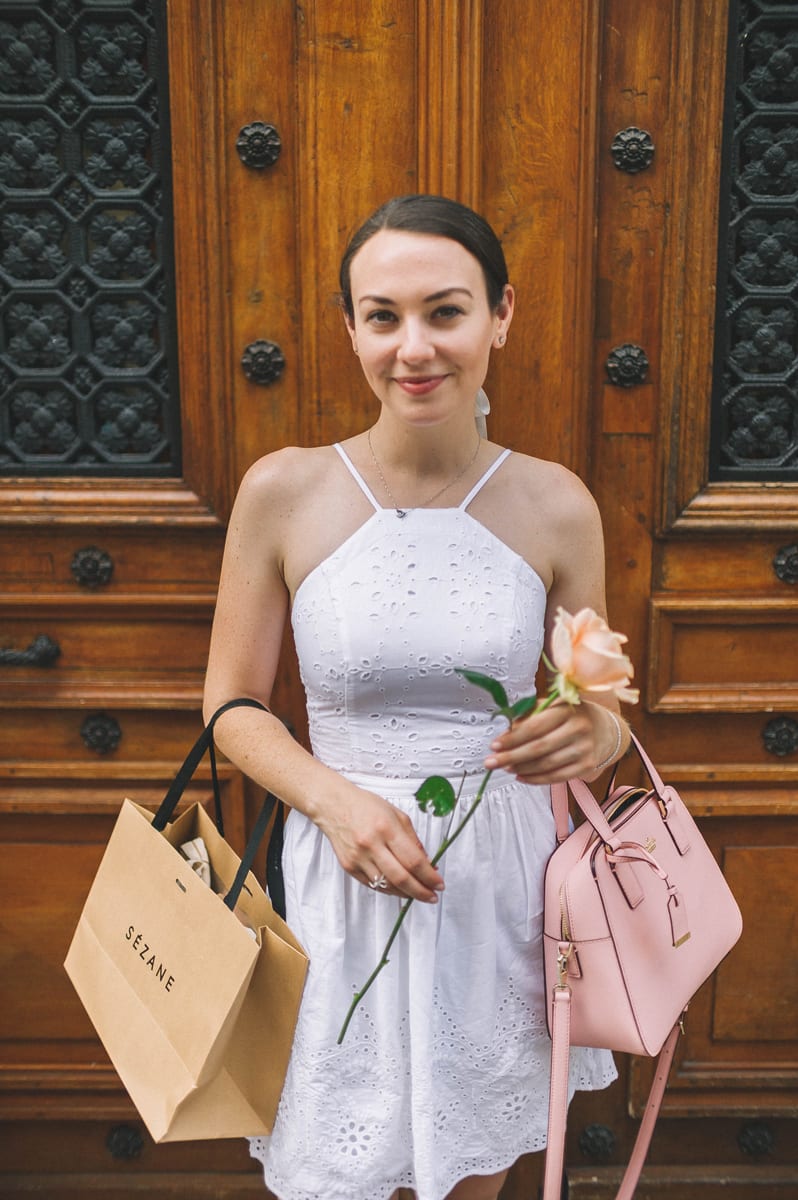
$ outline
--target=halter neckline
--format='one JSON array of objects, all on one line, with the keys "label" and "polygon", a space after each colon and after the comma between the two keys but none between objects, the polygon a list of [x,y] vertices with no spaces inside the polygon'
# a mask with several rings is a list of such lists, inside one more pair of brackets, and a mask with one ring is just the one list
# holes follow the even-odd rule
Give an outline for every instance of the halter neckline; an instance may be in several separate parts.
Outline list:
[{"label": "halter neckline", "polygon": [[[457,505],[451,505],[440,508],[407,508],[404,512],[439,512],[454,509],[465,510],[483,487],[511,453],[511,449],[505,448],[486,469],[461,503]],[[385,506],[380,504],[345,450],[340,443],[335,443],[334,447],[353,478],[373,507],[377,511],[395,512],[394,506]]]}]

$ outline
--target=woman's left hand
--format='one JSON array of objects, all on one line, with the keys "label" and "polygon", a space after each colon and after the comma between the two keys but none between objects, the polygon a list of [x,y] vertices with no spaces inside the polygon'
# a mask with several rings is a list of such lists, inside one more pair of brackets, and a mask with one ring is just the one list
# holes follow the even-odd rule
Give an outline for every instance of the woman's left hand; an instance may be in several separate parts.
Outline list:
[{"label": "woman's left hand", "polygon": [[617,739],[617,730],[611,714],[603,705],[587,701],[574,705],[559,701],[542,711],[516,721],[513,726],[491,743],[491,751],[484,764],[487,769],[507,770],[521,782],[529,784],[543,784],[566,781],[576,777],[589,779],[597,775],[596,766],[610,756]]}]

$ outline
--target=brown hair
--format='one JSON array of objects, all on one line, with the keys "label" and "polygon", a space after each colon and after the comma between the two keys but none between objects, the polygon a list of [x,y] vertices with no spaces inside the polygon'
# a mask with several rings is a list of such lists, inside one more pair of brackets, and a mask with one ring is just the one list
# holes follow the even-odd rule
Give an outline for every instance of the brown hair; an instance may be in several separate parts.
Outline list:
[{"label": "brown hair", "polygon": [[378,232],[385,229],[447,237],[459,243],[480,262],[483,271],[490,308],[495,311],[501,302],[509,278],[505,258],[498,238],[486,220],[469,207],[438,195],[412,194],[391,199],[380,207],[365,221],[351,238],[342,258],[339,272],[340,302],[349,320],[354,319],[350,274],[352,260],[365,243]]}]

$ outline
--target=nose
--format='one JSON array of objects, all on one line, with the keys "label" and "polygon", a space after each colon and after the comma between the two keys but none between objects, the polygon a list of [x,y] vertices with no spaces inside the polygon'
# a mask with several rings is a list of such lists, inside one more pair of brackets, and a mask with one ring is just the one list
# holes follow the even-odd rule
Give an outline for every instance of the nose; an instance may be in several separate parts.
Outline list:
[{"label": "nose", "polygon": [[405,320],[402,329],[402,334],[398,354],[401,359],[409,363],[427,362],[436,354],[430,338],[429,331],[424,321],[411,318]]}]

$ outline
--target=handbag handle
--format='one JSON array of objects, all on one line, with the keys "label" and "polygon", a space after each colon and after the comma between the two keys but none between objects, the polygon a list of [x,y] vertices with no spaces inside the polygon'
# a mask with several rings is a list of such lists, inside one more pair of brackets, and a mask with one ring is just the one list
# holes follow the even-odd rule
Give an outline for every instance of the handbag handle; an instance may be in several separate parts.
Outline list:
[{"label": "handbag handle", "polygon": [[[601,808],[589,787],[580,779],[576,778],[566,782],[552,784],[551,789],[551,801],[555,822],[557,842],[561,844],[569,835],[568,820],[568,790],[570,789],[580,809],[606,843],[610,844],[617,840]],[[641,761],[657,796],[666,804],[666,788],[660,775],[635,734],[631,732],[631,742]],[[607,790],[611,790],[616,776],[618,764],[616,764]]]},{"label": "handbag handle", "polygon": [[[268,708],[259,701],[249,698],[238,698],[221,705],[213,714],[179,769],[153,819],[152,826],[158,831],[163,831],[173,816],[178,803],[202,758],[207,751],[210,757],[217,829],[224,836],[221,813],[221,801],[213,736],[213,731],[217,720],[224,712],[237,707],[250,707],[269,712]],[[224,898],[224,903],[233,911],[277,802],[276,798],[268,792],[247,843],[233,883]]]}]

